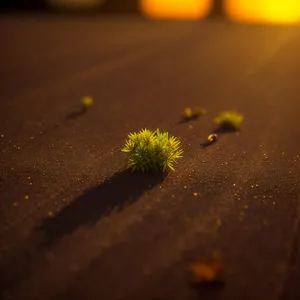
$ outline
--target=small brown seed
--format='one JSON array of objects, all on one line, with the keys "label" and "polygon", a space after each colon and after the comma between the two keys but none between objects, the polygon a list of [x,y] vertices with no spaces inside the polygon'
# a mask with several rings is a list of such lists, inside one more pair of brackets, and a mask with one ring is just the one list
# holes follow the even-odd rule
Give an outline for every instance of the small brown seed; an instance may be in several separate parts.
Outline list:
[{"label": "small brown seed", "polygon": [[212,143],[216,141],[218,137],[217,134],[211,134],[207,137],[209,138],[207,138],[209,143]]}]

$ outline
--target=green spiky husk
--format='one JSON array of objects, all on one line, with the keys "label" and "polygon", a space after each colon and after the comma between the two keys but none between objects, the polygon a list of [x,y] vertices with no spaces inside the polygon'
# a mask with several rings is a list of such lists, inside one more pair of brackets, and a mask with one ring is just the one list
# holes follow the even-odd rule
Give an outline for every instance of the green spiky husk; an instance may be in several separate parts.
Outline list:
[{"label": "green spiky husk", "polygon": [[125,143],[125,146],[122,151],[130,154],[129,162],[129,166],[134,170],[146,172],[149,171],[163,172],[169,169],[174,170],[173,166],[177,159],[182,157],[183,149],[182,151],[180,140],[172,136],[170,136],[168,132],[162,132],[158,129],[154,131],[148,129],[144,129],[139,132],[130,133]]},{"label": "green spiky husk", "polygon": [[214,119],[215,123],[222,127],[222,128],[229,129],[237,130],[240,126],[244,119],[244,117],[243,115],[238,113],[235,111],[223,111],[218,117]]}]

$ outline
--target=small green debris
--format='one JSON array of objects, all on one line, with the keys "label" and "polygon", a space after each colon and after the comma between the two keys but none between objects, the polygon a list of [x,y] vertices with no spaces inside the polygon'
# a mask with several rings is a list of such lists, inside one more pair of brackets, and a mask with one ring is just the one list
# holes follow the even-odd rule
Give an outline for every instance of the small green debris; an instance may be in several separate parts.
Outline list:
[{"label": "small green debris", "polygon": [[184,110],[184,114],[183,116],[185,120],[196,119],[199,117],[204,115],[205,113],[206,115],[206,110],[204,108],[198,107],[194,109],[193,109],[190,107],[186,107]]},{"label": "small green debris", "polygon": [[162,132],[158,129],[154,131],[148,129],[144,129],[139,132],[130,133],[125,143],[125,147],[121,151],[130,154],[129,162],[129,166],[134,170],[146,172],[147,171],[154,171],[158,172],[165,171],[168,169],[174,170],[173,164],[177,161],[177,159],[182,157],[183,150],[182,149],[180,140],[166,132]]},{"label": "small green debris", "polygon": [[82,105],[82,108],[85,110],[89,109],[93,104],[93,98],[87,96],[83,98],[82,99],[82,103],[81,101]]},{"label": "small green debris", "polygon": [[237,113],[239,112],[233,111],[223,111],[219,116],[214,119],[214,122],[224,129],[228,129],[235,130],[239,129],[240,126],[244,119],[244,115]]},{"label": "small green debris", "polygon": [[187,118],[191,118],[193,114],[192,109],[190,107],[186,107],[184,111],[184,117]]}]

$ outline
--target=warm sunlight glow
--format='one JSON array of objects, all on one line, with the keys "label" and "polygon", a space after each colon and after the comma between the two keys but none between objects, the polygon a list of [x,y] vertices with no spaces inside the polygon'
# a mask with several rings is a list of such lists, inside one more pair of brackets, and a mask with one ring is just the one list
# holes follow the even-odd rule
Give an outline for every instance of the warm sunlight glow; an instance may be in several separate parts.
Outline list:
[{"label": "warm sunlight glow", "polygon": [[158,19],[196,20],[200,19],[206,16],[210,10],[211,4],[211,0],[140,0],[140,6],[142,13],[151,18]]},{"label": "warm sunlight glow", "polygon": [[300,0],[226,0],[225,5],[226,11],[229,17],[237,21],[249,22],[264,23],[300,23]]}]

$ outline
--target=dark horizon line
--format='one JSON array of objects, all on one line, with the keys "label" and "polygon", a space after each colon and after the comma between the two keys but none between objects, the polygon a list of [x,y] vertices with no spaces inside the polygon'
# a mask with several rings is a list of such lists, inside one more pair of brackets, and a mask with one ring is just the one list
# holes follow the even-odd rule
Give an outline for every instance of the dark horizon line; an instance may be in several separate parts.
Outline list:
[{"label": "dark horizon line", "polygon": [[[102,13],[139,13],[138,0],[109,0],[102,5],[98,7],[90,8],[69,8],[65,7],[59,8],[52,7],[48,5],[45,0],[29,0],[25,1],[19,0],[0,0],[0,10],[8,12],[26,12],[30,11],[35,12],[65,12],[70,11]],[[224,13],[224,5],[223,0],[213,0],[213,6],[211,11],[207,17],[213,17],[226,15]]]}]

